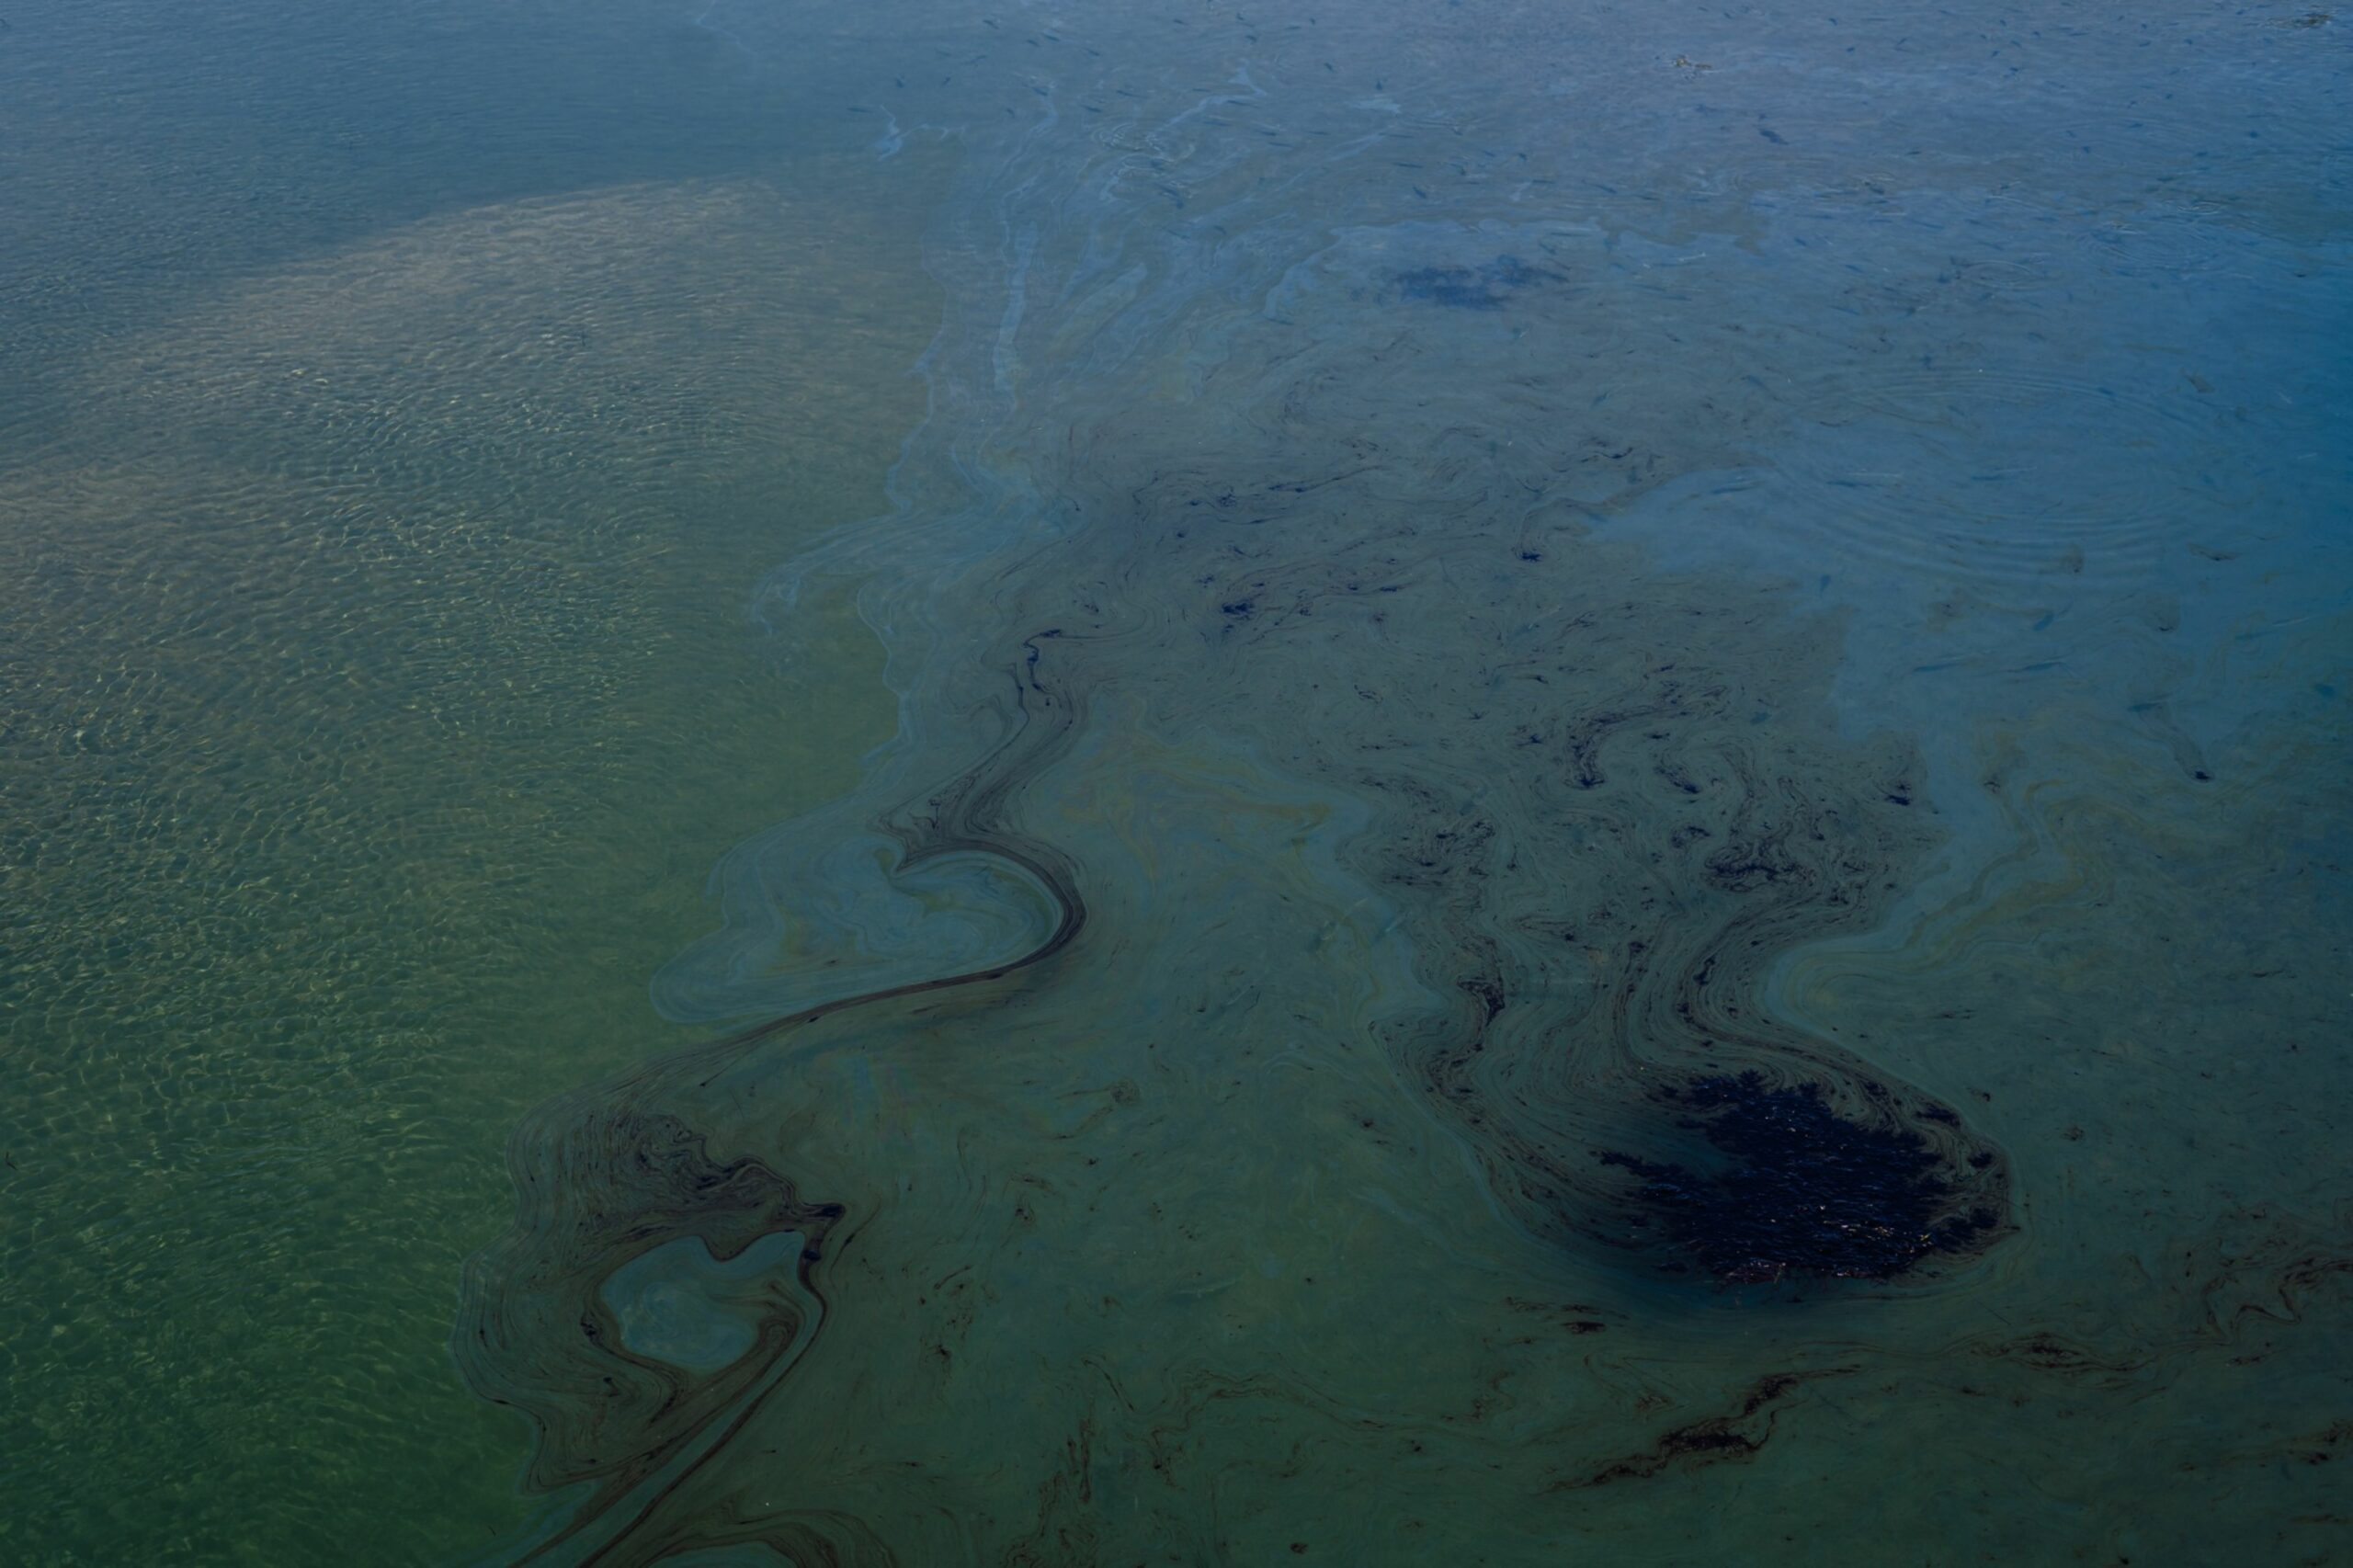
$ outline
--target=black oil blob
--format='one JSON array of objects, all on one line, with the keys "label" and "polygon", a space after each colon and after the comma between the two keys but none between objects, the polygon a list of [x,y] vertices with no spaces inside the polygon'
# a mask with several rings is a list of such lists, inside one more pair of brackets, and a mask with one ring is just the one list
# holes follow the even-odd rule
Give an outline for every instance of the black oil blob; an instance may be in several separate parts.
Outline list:
[{"label": "black oil blob", "polygon": [[1513,256],[1504,256],[1479,267],[1435,267],[1397,274],[1394,280],[1402,298],[1465,309],[1498,310],[1510,294],[1540,282],[1558,279],[1559,273],[1531,266]]},{"label": "black oil blob", "polygon": [[1989,1238],[1999,1219],[1991,1209],[1964,1203],[1927,1140],[1905,1128],[1870,1126],[1839,1115],[1814,1083],[1779,1088],[1752,1073],[1700,1078],[1669,1098],[1696,1115],[1681,1124],[1700,1132],[1724,1164],[1702,1172],[1611,1151],[1598,1157],[1642,1178],[1633,1201],[1654,1213],[1678,1253],[1725,1283],[1767,1283],[1791,1276],[1881,1279],[1898,1275],[1932,1254],[1967,1252]]}]

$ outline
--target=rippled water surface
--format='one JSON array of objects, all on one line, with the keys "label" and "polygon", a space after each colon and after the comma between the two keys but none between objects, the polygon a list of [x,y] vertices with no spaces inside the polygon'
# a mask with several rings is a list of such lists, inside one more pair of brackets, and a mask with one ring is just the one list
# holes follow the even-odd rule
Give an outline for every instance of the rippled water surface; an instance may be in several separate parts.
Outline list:
[{"label": "rippled water surface", "polygon": [[820,0],[68,7],[38,0],[0,31],[0,1561],[723,1563],[2332,1562],[2353,1539],[2353,1177],[2336,1126],[2348,1099],[2348,504],[2353,504],[2353,24],[2302,4],[2098,7],[1524,5],[985,7]]}]

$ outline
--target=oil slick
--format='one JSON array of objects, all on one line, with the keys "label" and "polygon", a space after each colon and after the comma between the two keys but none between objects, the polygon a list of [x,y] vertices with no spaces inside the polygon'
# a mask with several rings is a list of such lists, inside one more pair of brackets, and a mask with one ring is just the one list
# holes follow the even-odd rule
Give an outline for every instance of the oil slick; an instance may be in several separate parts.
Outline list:
[{"label": "oil slick", "polygon": [[[2233,151],[2230,211],[2151,195],[2133,169],[2200,157],[2210,126],[2187,104],[2108,157],[2053,164],[2035,116],[1995,116],[1961,21],[1779,18],[1769,55],[1732,18],[1591,20],[1565,89],[1555,17],[1495,6],[1319,24],[1144,15],[960,23],[936,74],[891,48],[844,70],[845,98],[952,129],[967,161],[926,245],[948,304],[887,510],[782,566],[758,605],[789,657],[810,585],[849,583],[889,653],[901,725],[847,801],[746,843],[719,870],[721,927],[661,978],[665,1011],[734,1032],[550,1104],[516,1136],[518,1221],[470,1271],[456,1353],[476,1389],[531,1412],[555,1512],[527,1550],[552,1560],[943,1562],[1551,1561],[1572,1540],[1627,1561],[1871,1559],[1892,1495],[1912,1531],[1988,1559],[2132,1552],[2137,1530],[2309,1553],[2319,1505],[2274,1455],[2344,1392],[2323,1325],[2344,1320],[2344,1181],[2316,1160],[2344,1007],[2326,977],[2346,912],[2317,870],[2344,846],[2325,829],[2250,854],[2343,791],[2313,760],[2343,739],[2319,624],[2345,562],[2311,529],[2346,475],[2268,455],[2314,446],[2345,389],[2299,347],[2322,314],[2305,198]],[[613,1301],[667,1247],[727,1260],[802,1236],[751,1348],[714,1371],[664,1361],[623,1333]],[[2077,38],[2042,40],[2031,101],[2062,119],[2089,74],[2128,96],[2153,68]],[[2159,326],[2240,342],[2304,401],[2189,381]],[[2084,1430],[2151,1432],[2137,1469],[2084,1455]],[[2229,636],[2275,628],[2276,665],[2234,661]],[[1952,71],[1917,74],[1928,28]]]}]

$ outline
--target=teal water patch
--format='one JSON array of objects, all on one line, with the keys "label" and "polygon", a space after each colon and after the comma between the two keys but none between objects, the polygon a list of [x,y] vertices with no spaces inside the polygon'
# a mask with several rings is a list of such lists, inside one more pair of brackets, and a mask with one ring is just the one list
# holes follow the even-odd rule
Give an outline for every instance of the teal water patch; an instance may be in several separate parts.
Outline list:
[{"label": "teal water patch", "polygon": [[780,1275],[788,1277],[806,1241],[795,1233],[781,1233],[762,1237],[730,1260],[714,1260],[706,1243],[688,1237],[659,1247],[615,1271],[603,1285],[604,1299],[618,1321],[622,1343],[631,1351],[701,1375],[720,1371],[749,1352],[758,1338],[758,1300],[763,1285]]}]

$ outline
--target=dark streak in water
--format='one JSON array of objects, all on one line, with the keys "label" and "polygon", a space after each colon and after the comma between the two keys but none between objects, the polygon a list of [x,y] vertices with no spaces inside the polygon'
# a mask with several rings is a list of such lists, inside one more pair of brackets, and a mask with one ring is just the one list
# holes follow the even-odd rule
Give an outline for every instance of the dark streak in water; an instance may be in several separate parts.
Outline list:
[{"label": "dark streak in water", "polygon": [[1750,1388],[1737,1411],[1679,1427],[1665,1434],[1648,1450],[1608,1464],[1584,1479],[1560,1483],[1556,1490],[1586,1489],[1628,1480],[1648,1480],[1674,1468],[1686,1470],[1753,1459],[1771,1436],[1779,1411],[1772,1408],[1790,1392],[1809,1381],[1850,1372],[1851,1367],[1802,1374],[1783,1373],[1765,1377]]},{"label": "dark streak in water", "polygon": [[[713,1160],[700,1133],[664,1104],[689,1086],[701,1086],[756,1046],[850,1009],[1002,980],[1063,952],[1085,928],[1087,910],[1066,857],[1007,826],[1003,812],[1019,784],[1063,752],[1080,713],[1040,679],[1040,642],[1060,632],[1032,637],[1015,679],[1017,720],[994,752],[949,784],[892,814],[881,824],[903,844],[904,867],[952,853],[985,853],[1021,868],[1051,892],[1060,916],[1047,938],[1011,960],[951,975],[885,987],[766,1020],[541,1107],[515,1133],[508,1161],[518,1196],[516,1224],[469,1265],[453,1351],[470,1384],[483,1397],[523,1412],[539,1434],[529,1483],[543,1492],[587,1483],[594,1492],[552,1534],[518,1560],[534,1561],[570,1544],[585,1564],[608,1560],[752,1419],[818,1328],[784,1301],[760,1324],[755,1346],[720,1371],[700,1377],[631,1351],[600,1293],[605,1281],[630,1261],[682,1238],[698,1237],[723,1263],[767,1234],[796,1231],[806,1239],[796,1267],[800,1287],[823,1309],[813,1270],[846,1216],[841,1205],[801,1200],[790,1182],[756,1159]],[[851,1559],[887,1562],[889,1551],[856,1521],[778,1518],[742,1537],[698,1531],[694,1546],[764,1544],[809,1565],[842,1562],[832,1535],[844,1529],[862,1540]],[[647,1562],[669,1550],[656,1545],[627,1559]]]}]

